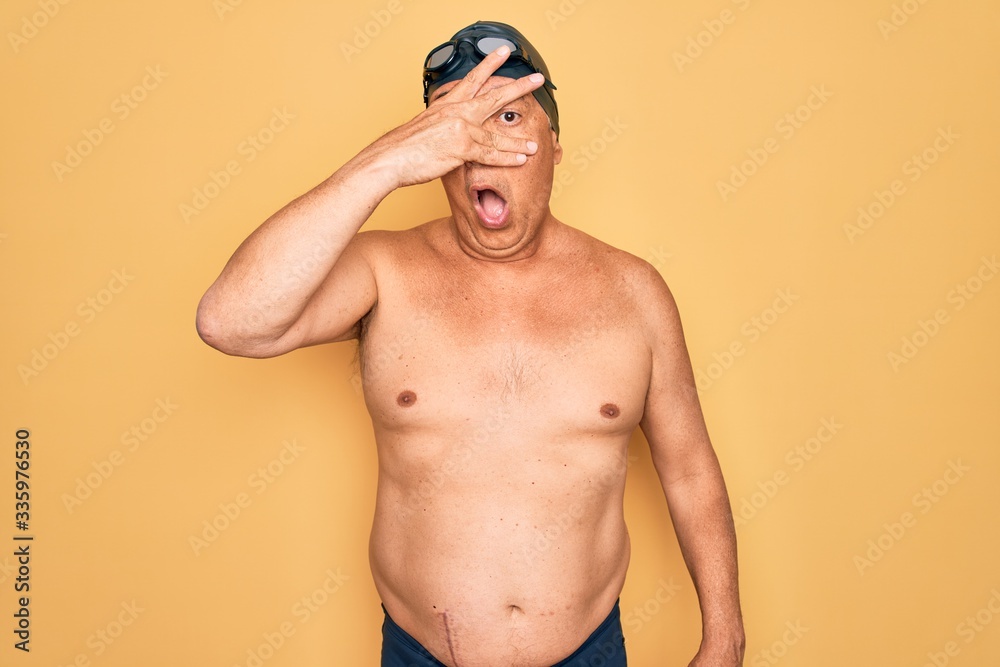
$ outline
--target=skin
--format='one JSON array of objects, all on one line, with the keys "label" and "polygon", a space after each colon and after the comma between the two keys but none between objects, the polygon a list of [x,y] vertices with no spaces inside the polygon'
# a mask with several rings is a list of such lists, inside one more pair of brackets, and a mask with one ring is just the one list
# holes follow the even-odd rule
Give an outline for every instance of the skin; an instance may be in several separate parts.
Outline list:
[{"label": "skin", "polygon": [[[207,343],[229,354],[265,358],[310,345],[358,338],[365,399],[373,421],[380,472],[369,556],[375,585],[391,617],[447,666],[550,665],[570,655],[609,613],[622,588],[631,550],[622,508],[628,440],[637,426],[647,438],[684,557],[699,595],[703,621],[703,642],[691,665],[741,665],[744,647],[733,521],[722,474],[705,426],[675,302],[663,279],[648,263],[575,230],[552,217],[548,203],[554,169],[563,152],[531,90],[542,84],[539,76],[513,80],[491,75],[508,55],[501,48],[463,79],[440,87],[426,111],[370,145],[320,185],[277,212],[243,242],[198,306],[197,329]],[[452,215],[400,232],[358,231],[389,191],[441,178]],[[476,187],[500,192],[510,212],[502,229],[487,228],[477,212]]]}]

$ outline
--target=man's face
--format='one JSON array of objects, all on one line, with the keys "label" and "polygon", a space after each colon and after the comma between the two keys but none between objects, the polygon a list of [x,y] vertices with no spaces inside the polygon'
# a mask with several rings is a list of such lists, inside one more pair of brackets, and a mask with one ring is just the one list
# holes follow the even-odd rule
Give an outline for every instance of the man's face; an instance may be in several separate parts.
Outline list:
[{"label": "man's face", "polygon": [[[513,167],[493,167],[467,162],[441,178],[448,197],[460,242],[467,253],[480,258],[498,260],[517,259],[534,253],[534,242],[542,224],[549,215],[549,199],[552,187],[554,167],[562,158],[562,149],[544,111],[533,95],[528,94],[506,105],[483,124],[486,132],[536,141],[539,150],[533,155],[528,155],[525,164]],[[511,82],[510,78],[493,76],[484,84],[481,93]],[[459,81],[444,84],[436,90],[431,100],[432,106],[443,98]]]}]

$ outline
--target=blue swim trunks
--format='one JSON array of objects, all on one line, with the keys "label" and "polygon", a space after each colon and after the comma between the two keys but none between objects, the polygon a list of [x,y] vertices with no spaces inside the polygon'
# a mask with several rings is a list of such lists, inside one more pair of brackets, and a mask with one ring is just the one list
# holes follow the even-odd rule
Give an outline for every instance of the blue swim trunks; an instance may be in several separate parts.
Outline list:
[{"label": "blue swim trunks", "polygon": [[[568,657],[551,667],[626,667],[627,665],[620,615],[619,600],[615,604],[608,616],[579,648]],[[382,605],[385,617],[382,629],[383,638],[381,667],[446,667],[439,661],[417,641],[394,622]]]}]

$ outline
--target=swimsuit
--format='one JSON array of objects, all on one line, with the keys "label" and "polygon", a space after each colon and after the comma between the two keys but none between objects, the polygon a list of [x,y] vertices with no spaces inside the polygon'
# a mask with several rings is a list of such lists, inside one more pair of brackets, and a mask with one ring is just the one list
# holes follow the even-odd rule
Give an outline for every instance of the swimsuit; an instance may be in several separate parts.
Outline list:
[{"label": "swimsuit", "polygon": [[[623,633],[620,618],[619,602],[617,600],[609,615],[577,650],[552,667],[627,667]],[[385,618],[382,629],[383,638],[381,667],[446,667],[438,660],[418,642],[393,621],[383,605]]]}]

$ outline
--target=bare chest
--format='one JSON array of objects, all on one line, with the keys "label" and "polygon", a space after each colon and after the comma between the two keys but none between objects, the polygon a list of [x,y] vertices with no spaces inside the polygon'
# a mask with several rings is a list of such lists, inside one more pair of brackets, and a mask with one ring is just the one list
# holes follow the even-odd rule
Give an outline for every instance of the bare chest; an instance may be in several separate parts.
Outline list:
[{"label": "bare chest", "polygon": [[442,430],[482,423],[492,415],[506,415],[509,422],[528,428],[568,434],[633,430],[641,418],[650,371],[649,352],[627,305],[592,294],[588,288],[538,288],[513,294],[472,292],[444,284],[430,288],[424,284],[412,289],[401,288],[381,300],[368,323],[360,352],[366,402],[376,425],[386,429],[427,426]]}]

